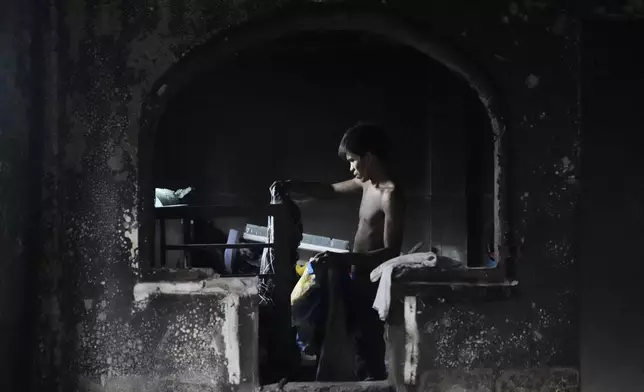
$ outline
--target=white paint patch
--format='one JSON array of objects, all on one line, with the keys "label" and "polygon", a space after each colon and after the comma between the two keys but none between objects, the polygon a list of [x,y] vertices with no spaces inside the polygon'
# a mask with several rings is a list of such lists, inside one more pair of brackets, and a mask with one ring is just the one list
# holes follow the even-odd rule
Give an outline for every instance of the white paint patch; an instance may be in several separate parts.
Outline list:
[{"label": "white paint patch", "polygon": [[124,150],[119,146],[117,146],[114,151],[114,155],[113,155],[108,159],[107,164],[109,168],[113,171],[120,171],[124,168],[123,157]]},{"label": "white paint patch", "polygon": [[136,263],[136,256],[138,249],[138,240],[139,236],[138,229],[139,228],[134,225],[132,225],[129,230],[125,231],[125,236],[129,239],[131,243],[130,254],[131,259],[130,259],[132,264]]},{"label": "white paint patch", "polygon": [[222,331],[225,347],[225,356],[227,360],[228,381],[230,384],[237,385],[240,383],[240,353],[239,330],[239,295],[235,294],[231,294],[226,297],[224,301],[224,322]]},{"label": "white paint patch", "polygon": [[574,165],[570,159],[566,156],[562,158],[563,172],[568,172],[574,170]]},{"label": "white paint patch", "polygon": [[138,269],[138,258],[137,254],[139,246],[138,242],[139,238],[139,228],[136,211],[138,207],[135,205],[131,212],[129,209],[125,211],[123,215],[124,221],[124,227],[125,229],[124,236],[130,240],[130,264],[136,272]]},{"label": "white paint patch", "polygon": [[149,282],[139,283],[134,286],[134,302],[146,301],[152,295],[158,294],[179,295],[201,295],[224,294],[234,294],[240,296],[249,296],[258,294],[258,277],[245,277],[241,278],[217,278],[195,282]]},{"label": "white paint patch", "polygon": [[416,317],[417,311],[417,298],[414,296],[406,296],[404,300],[405,341],[404,382],[408,385],[415,385],[416,381],[418,361],[419,343],[419,336]]},{"label": "white paint patch", "polygon": [[539,84],[540,80],[539,76],[533,75],[535,74],[530,74],[526,79],[525,83],[527,87],[531,89],[537,87]]}]

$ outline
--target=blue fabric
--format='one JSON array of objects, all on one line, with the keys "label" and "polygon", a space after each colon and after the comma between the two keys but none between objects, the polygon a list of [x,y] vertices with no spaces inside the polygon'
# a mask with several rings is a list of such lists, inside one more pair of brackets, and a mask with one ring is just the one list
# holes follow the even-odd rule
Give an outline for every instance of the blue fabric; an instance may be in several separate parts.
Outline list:
[{"label": "blue fabric", "polygon": [[298,346],[302,351],[311,346],[315,346],[314,338],[316,329],[323,328],[326,322],[327,302],[327,298],[328,294],[326,290],[323,271],[317,271],[321,273],[316,275],[314,265],[310,262],[307,266],[307,272],[314,275],[313,282],[311,286],[301,298],[292,305],[292,312],[293,324],[297,329],[296,341]]}]

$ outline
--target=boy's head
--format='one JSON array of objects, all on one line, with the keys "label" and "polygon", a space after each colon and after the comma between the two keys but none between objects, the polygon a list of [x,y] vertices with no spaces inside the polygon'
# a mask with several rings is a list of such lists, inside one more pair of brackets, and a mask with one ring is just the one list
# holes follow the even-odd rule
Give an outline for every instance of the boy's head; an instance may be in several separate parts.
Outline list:
[{"label": "boy's head", "polygon": [[384,130],[377,125],[364,123],[359,123],[346,131],[340,143],[338,150],[338,156],[350,163],[350,170],[356,178],[362,181],[368,181],[372,179],[376,167],[383,164],[388,159],[388,146]]}]

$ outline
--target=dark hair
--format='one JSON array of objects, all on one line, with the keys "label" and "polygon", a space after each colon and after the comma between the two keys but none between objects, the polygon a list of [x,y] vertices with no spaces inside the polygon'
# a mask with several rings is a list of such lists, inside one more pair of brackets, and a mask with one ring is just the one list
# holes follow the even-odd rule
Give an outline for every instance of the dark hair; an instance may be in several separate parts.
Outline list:
[{"label": "dark hair", "polygon": [[346,131],[342,139],[338,148],[338,154],[342,159],[346,159],[347,152],[355,154],[361,157],[365,156],[369,152],[383,160],[387,159],[388,155],[388,145],[384,130],[378,125],[367,123],[359,123]]}]

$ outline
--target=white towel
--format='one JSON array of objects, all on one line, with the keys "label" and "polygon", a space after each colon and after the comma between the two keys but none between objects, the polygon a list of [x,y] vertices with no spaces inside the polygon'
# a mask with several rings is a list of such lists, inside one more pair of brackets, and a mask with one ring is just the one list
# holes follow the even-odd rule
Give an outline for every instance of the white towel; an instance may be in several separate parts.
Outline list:
[{"label": "white towel", "polygon": [[437,262],[437,256],[432,252],[426,252],[422,253],[415,253],[398,256],[383,263],[373,270],[370,275],[371,282],[374,282],[380,279],[380,281],[375,299],[372,307],[378,312],[381,320],[386,320],[389,310],[391,298],[391,285],[393,269],[398,266],[404,265],[412,268],[425,267],[435,267]]}]

